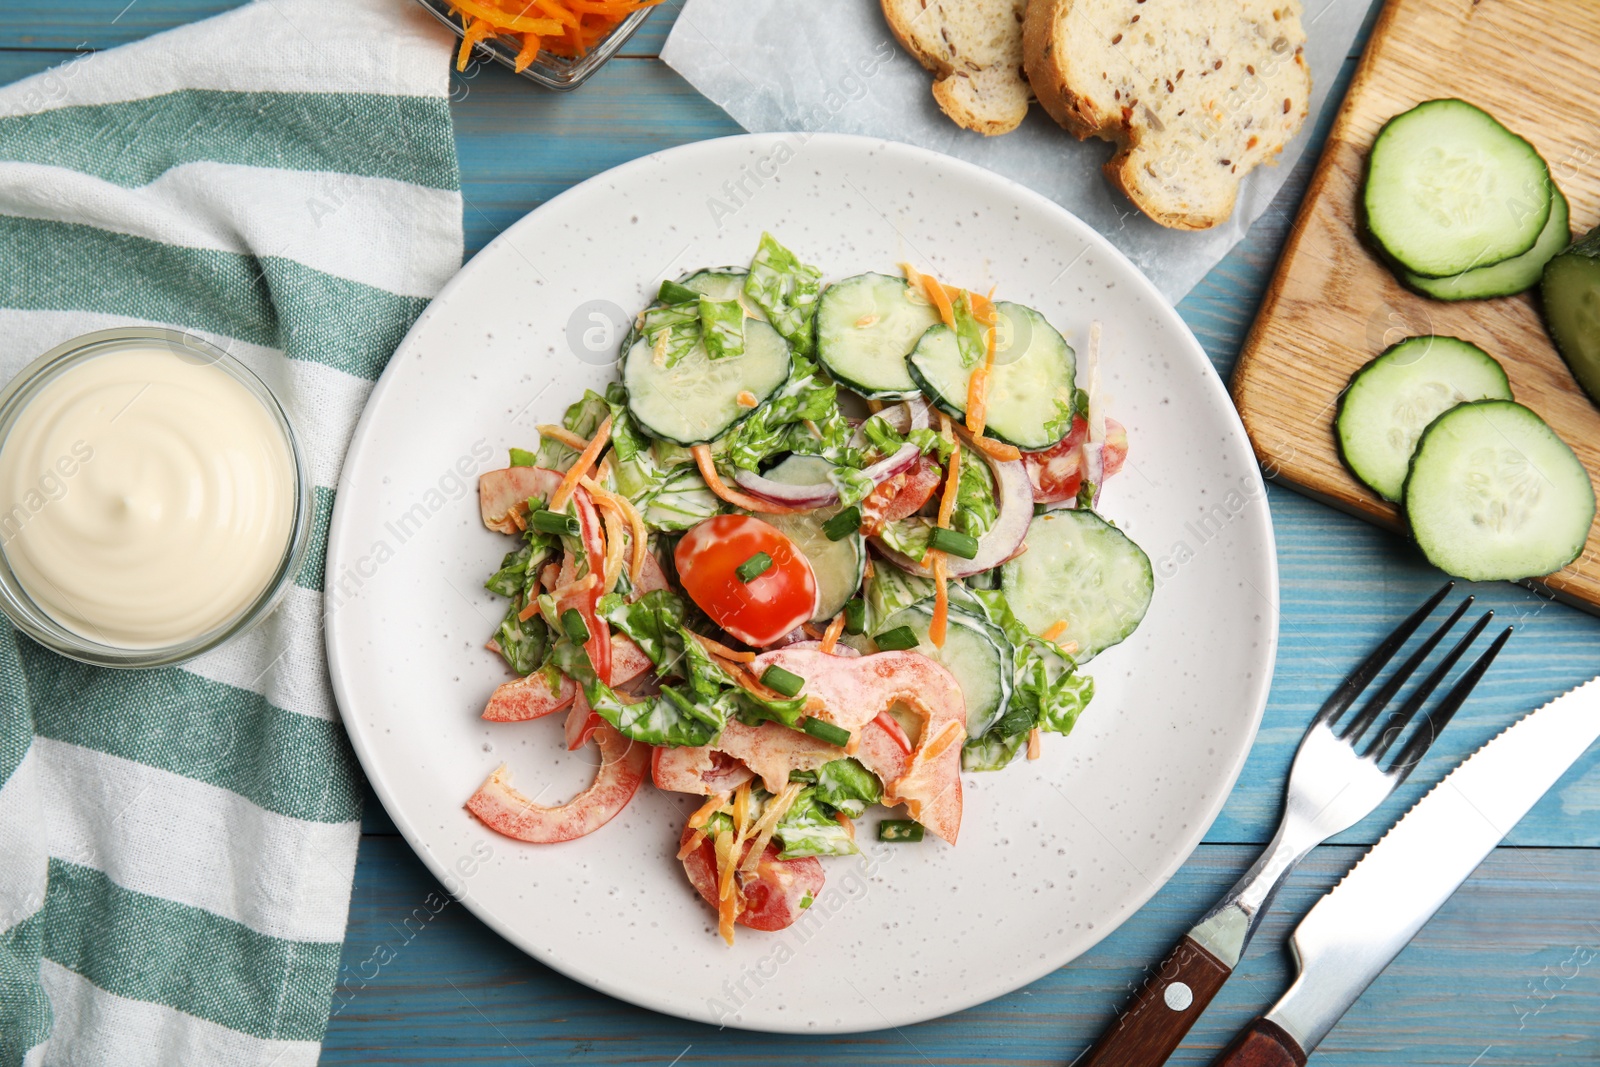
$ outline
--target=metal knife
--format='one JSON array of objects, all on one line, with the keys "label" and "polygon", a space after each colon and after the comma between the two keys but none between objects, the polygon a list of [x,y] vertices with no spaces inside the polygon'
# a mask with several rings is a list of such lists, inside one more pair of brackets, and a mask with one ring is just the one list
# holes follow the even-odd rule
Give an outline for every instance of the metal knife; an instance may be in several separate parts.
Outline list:
[{"label": "metal knife", "polygon": [[1405,815],[1303,919],[1290,940],[1299,973],[1294,983],[1270,1011],[1247,1026],[1214,1063],[1214,1067],[1301,1067],[1338,1020],[1521,818],[1600,735],[1600,677],[1566,693],[1512,725],[1453,770]]}]

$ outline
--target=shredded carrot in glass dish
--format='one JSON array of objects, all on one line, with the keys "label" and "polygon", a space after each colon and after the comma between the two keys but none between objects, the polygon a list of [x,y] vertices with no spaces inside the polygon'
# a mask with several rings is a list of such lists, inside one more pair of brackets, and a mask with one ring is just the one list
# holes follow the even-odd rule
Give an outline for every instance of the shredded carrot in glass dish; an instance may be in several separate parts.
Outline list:
[{"label": "shredded carrot in glass dish", "polygon": [[663,0],[449,0],[450,5],[462,19],[463,37],[455,69],[465,71],[473,46],[490,37],[505,37],[518,46],[514,70],[521,72],[534,62],[542,52],[567,58],[580,58],[607,37],[623,21],[638,10],[660,4]]}]

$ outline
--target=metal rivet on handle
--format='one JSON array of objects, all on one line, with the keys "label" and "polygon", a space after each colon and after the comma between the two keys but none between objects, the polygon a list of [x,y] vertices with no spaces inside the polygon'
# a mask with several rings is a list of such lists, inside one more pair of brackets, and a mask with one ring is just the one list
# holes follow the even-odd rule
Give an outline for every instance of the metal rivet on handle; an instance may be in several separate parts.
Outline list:
[{"label": "metal rivet on handle", "polygon": [[1167,986],[1163,994],[1164,1002],[1169,1009],[1181,1012],[1190,1007],[1193,1002],[1193,993],[1189,986],[1181,981],[1176,981]]}]

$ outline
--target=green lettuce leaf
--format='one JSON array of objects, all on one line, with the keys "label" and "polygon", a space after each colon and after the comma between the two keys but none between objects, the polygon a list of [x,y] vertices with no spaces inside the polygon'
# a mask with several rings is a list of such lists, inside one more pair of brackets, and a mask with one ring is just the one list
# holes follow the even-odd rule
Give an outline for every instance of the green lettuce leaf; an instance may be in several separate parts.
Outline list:
[{"label": "green lettuce leaf", "polygon": [[[606,398],[587,389],[582,397],[568,408],[562,420],[562,425],[568,430],[585,439],[591,438],[607,415],[614,412]],[[577,451],[558,441],[546,438],[541,441],[537,456],[538,466],[553,470],[565,470],[578,455]]]},{"label": "green lettuce leaf", "polygon": [[855,759],[847,757],[827,763],[816,771],[816,795],[819,802],[852,818],[859,818],[869,806],[878,802],[882,794],[881,786],[877,778]]},{"label": "green lettuce leaf", "polygon": [[745,294],[763,311],[774,328],[802,355],[809,355],[813,349],[812,322],[816,302],[821,290],[821,270],[802,263],[790,250],[780,244],[768,233],[763,233],[758,249],[750,264],[744,287]]},{"label": "green lettuce leaf", "polygon": [[970,294],[964,291],[953,303],[954,321],[959,353],[963,367],[972,367],[987,359],[988,327],[980,323],[973,314],[971,308]]},{"label": "green lettuce leaf", "polygon": [[701,333],[708,357],[713,360],[743,355],[744,350],[744,310],[737,300],[718,301],[702,296],[697,303]]},{"label": "green lettuce leaf", "polygon": [[905,555],[918,563],[922,562],[926,554],[934,525],[932,520],[923,516],[913,516],[884,523],[877,536],[888,547]]},{"label": "green lettuce leaf", "polygon": [[699,343],[702,337],[699,302],[651,307],[645,312],[639,329],[645,340],[656,352],[655,358],[662,359],[667,367],[673,366]]},{"label": "green lettuce leaf", "polygon": [[517,599],[512,602],[493,638],[499,646],[500,653],[507,663],[517,674],[525,676],[540,668],[549,649],[549,628],[538,614],[526,620],[518,620],[523,601]]},{"label": "green lettuce leaf", "polygon": [[905,607],[934,595],[934,584],[931,579],[912,575],[891,564],[885,563],[874,567],[872,577],[865,583],[864,598],[867,610],[866,631],[875,635],[887,619]]},{"label": "green lettuce leaf", "polygon": [[786,859],[823,855],[847,855],[859,852],[851,832],[834,817],[834,811],[819,800],[817,785],[802,789],[794,802],[776,826],[774,835],[784,846],[779,858]]},{"label": "green lettuce leaf", "polygon": [[635,502],[647,527],[655,531],[677,532],[685,530],[705,519],[721,513],[722,501],[709,490],[697,469],[690,467],[680,467],[667,476],[659,489],[644,500]]},{"label": "green lettuce leaf", "polygon": [[980,538],[992,527],[998,516],[993,475],[987,463],[975,455],[973,449],[964,449],[961,454],[961,472],[957,490],[956,503],[951,516],[951,526],[955,530]]},{"label": "green lettuce leaf", "polygon": [[837,465],[859,469],[865,464],[861,451],[851,445],[853,429],[838,407],[836,386],[817,371],[815,363],[797,356],[785,385],[720,440],[719,462],[725,466],[759,472],[765,460],[787,452],[820,456]]}]

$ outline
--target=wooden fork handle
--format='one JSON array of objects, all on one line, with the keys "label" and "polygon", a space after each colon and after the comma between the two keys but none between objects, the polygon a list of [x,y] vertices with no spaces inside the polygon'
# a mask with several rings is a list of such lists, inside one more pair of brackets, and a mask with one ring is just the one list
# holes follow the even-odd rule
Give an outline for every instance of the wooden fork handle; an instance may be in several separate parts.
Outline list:
[{"label": "wooden fork handle", "polygon": [[1075,1062],[1074,1067],[1159,1067],[1166,1062],[1231,973],[1230,969],[1190,937],[1185,936],[1141,987],[1127,1007],[1086,1054]]},{"label": "wooden fork handle", "polygon": [[1257,1018],[1245,1028],[1214,1062],[1213,1067],[1305,1067],[1307,1054],[1292,1037],[1279,1026],[1264,1018]]}]

